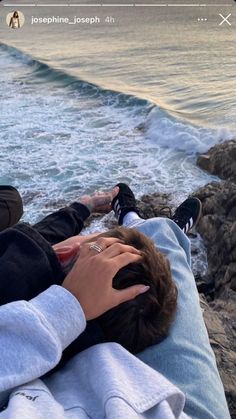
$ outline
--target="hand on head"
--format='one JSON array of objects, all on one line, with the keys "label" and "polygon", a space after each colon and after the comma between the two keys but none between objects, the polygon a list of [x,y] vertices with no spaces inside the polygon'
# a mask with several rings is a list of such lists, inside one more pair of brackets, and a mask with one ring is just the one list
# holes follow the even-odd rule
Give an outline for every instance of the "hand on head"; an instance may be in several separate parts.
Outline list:
[{"label": "hand on head", "polygon": [[[115,238],[99,238],[96,242],[97,250],[94,249],[94,244],[88,243],[81,245],[79,258],[70,272],[65,279],[62,285],[78,299],[85,314],[87,320],[94,319],[110,309],[124,302],[132,299],[141,293],[146,292],[149,288],[142,284],[132,286],[122,290],[117,290],[112,287],[112,281],[117,272],[123,267],[131,263],[139,262],[142,257],[140,253],[136,248],[124,244]],[[99,247],[101,250],[99,253]]]}]

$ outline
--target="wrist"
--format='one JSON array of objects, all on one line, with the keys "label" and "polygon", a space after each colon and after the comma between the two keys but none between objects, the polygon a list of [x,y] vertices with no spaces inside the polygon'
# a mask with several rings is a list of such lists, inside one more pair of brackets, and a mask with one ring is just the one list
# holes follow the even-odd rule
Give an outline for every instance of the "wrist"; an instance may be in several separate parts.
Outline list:
[{"label": "wrist", "polygon": [[86,326],[86,319],[80,303],[70,291],[64,287],[56,285],[54,285],[49,288],[30,301],[33,307],[40,312],[50,327],[52,327],[60,341],[63,350],[83,332]]},{"label": "wrist", "polygon": [[89,217],[92,211],[90,208],[89,204],[81,202],[75,202],[71,204],[70,207],[76,210],[79,214],[80,218],[84,221]]}]

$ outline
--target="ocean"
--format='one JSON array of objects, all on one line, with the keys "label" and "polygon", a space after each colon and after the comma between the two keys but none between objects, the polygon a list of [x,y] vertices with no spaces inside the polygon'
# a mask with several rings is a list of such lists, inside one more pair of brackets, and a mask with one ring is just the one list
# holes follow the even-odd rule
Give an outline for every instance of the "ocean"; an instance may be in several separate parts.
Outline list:
[{"label": "ocean", "polygon": [[[172,193],[173,202],[177,204],[199,187],[217,178],[202,171],[196,165],[197,154],[204,152],[217,143],[236,136],[236,104],[235,100],[236,84],[236,6],[202,7],[132,7],[90,6],[93,2],[83,1],[91,7],[72,7],[72,0],[69,7],[18,7],[25,17],[25,24],[21,29],[13,30],[8,28],[5,21],[6,15],[15,9],[1,3],[0,48],[0,128],[0,184],[11,184],[17,187],[23,196],[25,205],[24,221],[35,222],[53,210],[78,199],[79,195],[99,189],[110,188],[120,181],[129,183],[138,197],[144,194],[158,191]],[[36,21],[40,17],[69,18],[71,22],[85,17],[92,18],[97,17],[100,21],[94,24],[46,24],[32,23],[32,15]],[[220,14],[226,15],[231,13],[231,26],[221,22]]]}]

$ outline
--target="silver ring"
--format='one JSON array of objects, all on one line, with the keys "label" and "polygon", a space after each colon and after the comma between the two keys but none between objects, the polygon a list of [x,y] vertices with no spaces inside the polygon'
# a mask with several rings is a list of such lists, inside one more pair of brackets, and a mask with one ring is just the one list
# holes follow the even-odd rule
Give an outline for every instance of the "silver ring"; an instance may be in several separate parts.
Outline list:
[{"label": "silver ring", "polygon": [[94,250],[99,253],[101,253],[104,249],[96,243],[92,243],[94,244],[90,245],[90,249],[93,250]]}]

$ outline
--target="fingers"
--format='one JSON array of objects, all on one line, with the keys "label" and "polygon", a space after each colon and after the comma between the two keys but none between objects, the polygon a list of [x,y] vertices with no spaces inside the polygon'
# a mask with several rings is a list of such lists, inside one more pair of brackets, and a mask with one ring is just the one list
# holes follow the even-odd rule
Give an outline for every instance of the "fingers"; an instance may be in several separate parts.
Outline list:
[{"label": "fingers", "polygon": [[139,255],[141,254],[139,250],[129,245],[126,245],[119,240],[120,239],[109,237],[110,238],[99,237],[95,242],[87,244],[87,251],[89,250],[88,249],[95,255],[102,252],[103,256],[109,259],[114,258],[119,255],[121,254],[128,253]]},{"label": "fingers", "polygon": [[134,298],[139,294],[147,291],[149,287],[142,285],[135,285],[123,290],[115,290],[112,285],[114,276],[123,267],[131,263],[136,263],[142,260],[142,255],[140,251],[133,247],[120,242],[117,238],[107,237],[99,237],[96,241],[82,244],[80,248],[80,253],[78,258],[72,269],[64,280],[62,285],[78,299],[85,314],[86,320],[90,320],[97,317],[106,311],[124,302]]},{"label": "fingers", "polygon": [[124,253],[119,255],[109,260],[112,262],[112,268],[113,278],[119,270],[124,267],[132,263],[137,263],[141,261],[142,257],[140,254],[126,252]]},{"label": "fingers", "polygon": [[136,285],[126,288],[122,290],[114,290],[114,298],[116,305],[118,305],[122,303],[133,299],[137,297],[137,296],[146,292],[150,289],[150,286],[149,286],[141,284],[140,285]]},{"label": "fingers", "polygon": [[112,200],[118,195],[119,191],[119,187],[117,186],[113,188],[111,192],[111,200]]},{"label": "fingers", "polygon": [[[123,290],[117,290],[112,287],[112,282],[115,275],[124,265],[140,260],[142,256],[129,253],[125,253],[111,259],[104,257],[102,252],[101,254],[93,255],[87,254],[80,256],[72,269],[63,282],[62,286],[63,286],[75,296],[79,301],[87,320],[93,319],[123,302],[133,299],[139,294],[147,291],[149,287],[142,285],[135,285]],[[118,257],[118,262],[115,261]]]},{"label": "fingers", "polygon": [[103,251],[104,256],[105,256],[109,258],[114,258],[119,255],[128,253],[128,254],[132,253],[131,254],[139,255],[141,254],[140,251],[132,246],[120,243],[119,241],[118,243],[114,243],[108,247]]},{"label": "fingers", "polygon": [[[89,249],[94,254],[101,253],[98,251],[96,251],[95,247],[92,246],[96,245],[103,251],[107,248],[116,243],[119,243],[120,241],[119,239],[110,237],[108,238],[100,237],[95,241],[84,244],[83,247],[84,248],[88,251]],[[81,247],[82,249],[82,246]]]}]

